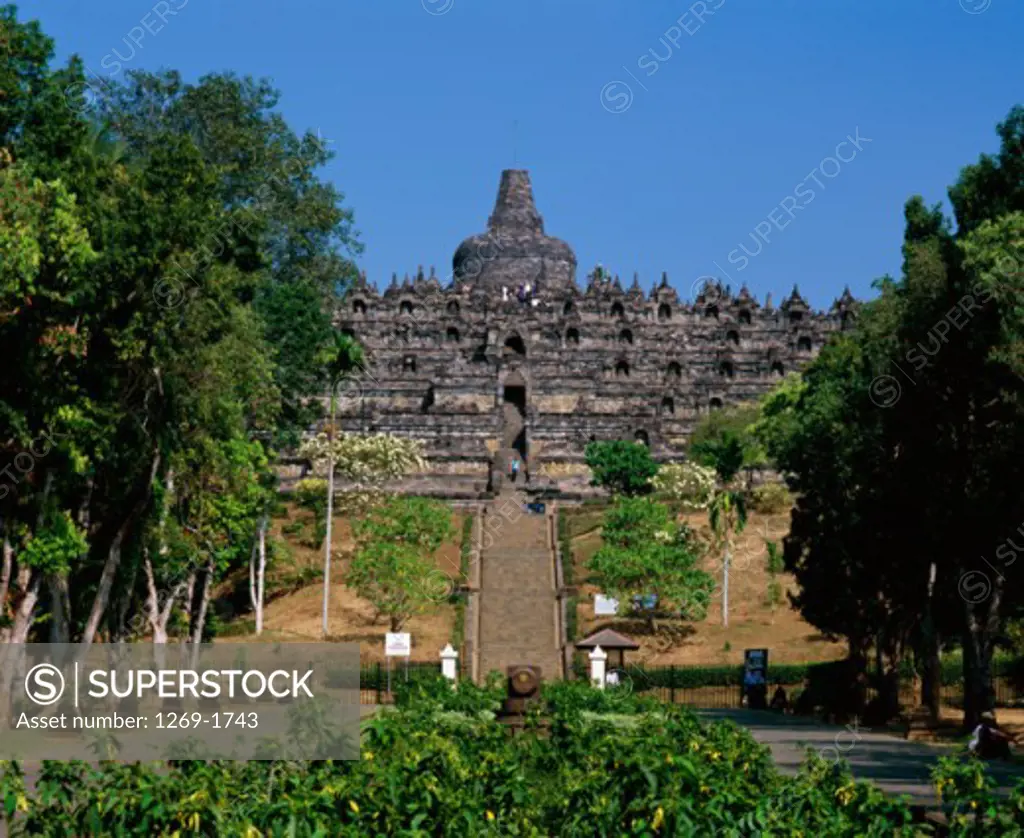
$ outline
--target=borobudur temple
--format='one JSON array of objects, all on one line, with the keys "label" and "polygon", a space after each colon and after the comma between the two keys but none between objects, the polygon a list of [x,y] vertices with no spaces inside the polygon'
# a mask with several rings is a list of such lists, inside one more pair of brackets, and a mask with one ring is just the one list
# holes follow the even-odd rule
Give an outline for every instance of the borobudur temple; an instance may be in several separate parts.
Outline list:
[{"label": "borobudur temple", "polygon": [[347,432],[383,432],[421,439],[428,454],[429,472],[408,486],[409,490],[454,498],[479,498],[498,490],[513,456],[521,459],[526,490],[575,496],[588,493],[589,473],[584,464],[584,447],[591,440],[630,439],[649,445],[656,460],[683,460],[686,441],[702,415],[717,408],[755,399],[771,389],[784,374],[808,364],[832,332],[846,328],[858,307],[847,288],[828,312],[812,311],[796,290],[776,308],[769,294],[763,306],[743,287],[736,295],[716,281],[705,283],[692,303],[680,299],[665,277],[645,295],[635,275],[628,289],[597,267],[582,288],[576,284],[576,256],[568,243],[545,234],[527,170],[505,170],[486,232],[464,240],[454,252],[452,280],[444,286],[432,270],[399,283],[396,276],[382,293],[362,276],[348,292],[335,323],[363,343],[367,369],[341,388],[339,426]]}]

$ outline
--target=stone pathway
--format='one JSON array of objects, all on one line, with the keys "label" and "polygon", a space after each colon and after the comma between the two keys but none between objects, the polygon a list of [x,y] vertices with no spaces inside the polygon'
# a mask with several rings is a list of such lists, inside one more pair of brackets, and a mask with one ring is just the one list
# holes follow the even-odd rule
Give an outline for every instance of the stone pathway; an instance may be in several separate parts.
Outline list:
[{"label": "stone pathway", "polygon": [[489,505],[486,512],[484,544],[481,557],[480,630],[480,677],[484,677],[494,669],[504,674],[508,665],[529,664],[540,666],[545,681],[562,678],[556,636],[554,575],[553,560],[549,544],[547,515],[527,513],[522,507],[524,497],[505,492]]}]

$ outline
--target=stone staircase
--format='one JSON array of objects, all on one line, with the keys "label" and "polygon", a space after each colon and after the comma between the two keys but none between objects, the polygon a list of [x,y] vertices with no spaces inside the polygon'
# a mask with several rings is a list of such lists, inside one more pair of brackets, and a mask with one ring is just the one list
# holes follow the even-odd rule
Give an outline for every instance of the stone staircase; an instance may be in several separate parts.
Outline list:
[{"label": "stone staircase", "polygon": [[480,623],[479,638],[479,674],[481,681],[494,669],[504,674],[509,665],[528,664],[540,666],[545,682],[562,678],[562,671],[558,646],[553,558],[549,544],[547,515],[529,514],[524,509],[518,517],[508,511],[525,501],[522,495],[506,492],[494,500],[486,510],[485,527],[491,538],[485,536],[481,559]]}]

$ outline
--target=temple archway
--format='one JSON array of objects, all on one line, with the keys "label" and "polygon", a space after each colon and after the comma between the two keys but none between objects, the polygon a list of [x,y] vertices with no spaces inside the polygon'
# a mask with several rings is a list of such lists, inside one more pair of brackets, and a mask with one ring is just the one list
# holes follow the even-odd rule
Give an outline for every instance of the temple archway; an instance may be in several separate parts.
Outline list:
[{"label": "temple archway", "polygon": [[515,450],[525,464],[527,457],[527,382],[520,371],[515,370],[506,377],[502,389],[502,448]]},{"label": "temple archway", "polygon": [[522,337],[517,334],[513,334],[506,339],[503,346],[504,354],[511,355],[526,356],[526,347]]}]

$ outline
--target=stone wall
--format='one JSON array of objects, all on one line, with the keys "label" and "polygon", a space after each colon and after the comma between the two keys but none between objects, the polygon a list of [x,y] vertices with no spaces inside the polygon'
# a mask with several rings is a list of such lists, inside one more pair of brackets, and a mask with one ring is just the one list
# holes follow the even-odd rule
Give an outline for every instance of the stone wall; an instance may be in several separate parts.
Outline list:
[{"label": "stone wall", "polygon": [[[636,277],[628,290],[598,268],[582,289],[575,282],[575,257],[565,243],[544,235],[525,173],[505,173],[488,233],[465,241],[456,252],[454,281],[444,288],[432,269],[400,284],[395,276],[382,294],[363,277],[348,294],[336,325],[357,337],[367,350],[368,367],[342,392],[339,415],[345,431],[384,431],[424,440],[434,480],[451,492],[459,474],[463,489],[486,479],[493,455],[519,408],[505,407],[505,395],[515,402],[515,387],[525,390],[525,453],[533,483],[580,490],[587,477],[579,469],[587,441],[622,438],[646,441],[658,459],[678,460],[696,423],[711,410],[758,398],[776,385],[784,374],[807,365],[833,333],[849,326],[857,306],[847,290],[828,312],[812,311],[796,290],[776,308],[769,297],[762,305],[743,288],[736,294],[718,284],[708,284],[692,303],[680,300],[666,278],[645,295]],[[522,303],[515,296],[527,276],[534,301]],[[558,261],[558,272],[548,271],[543,260]]]}]

